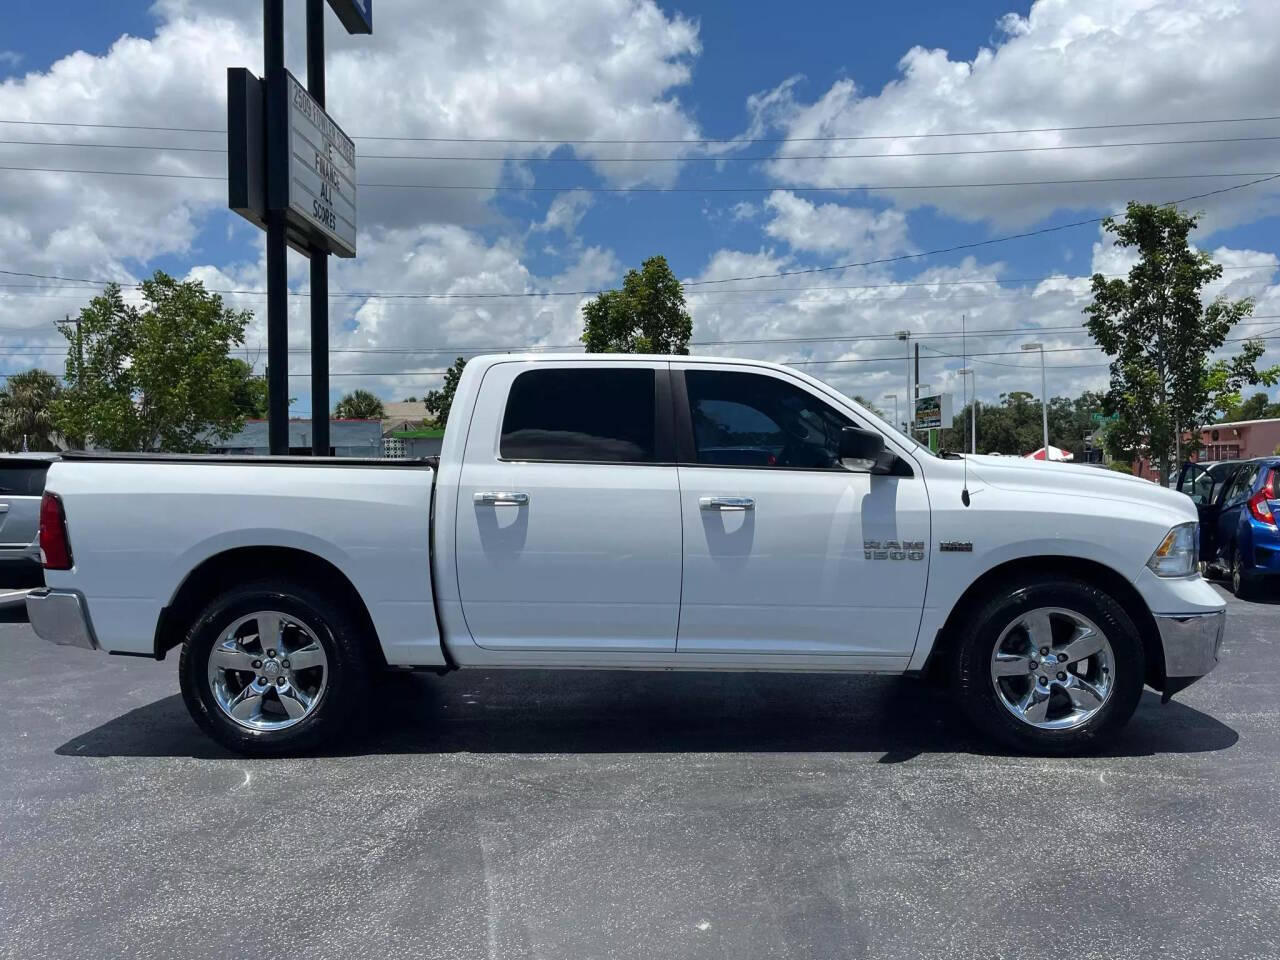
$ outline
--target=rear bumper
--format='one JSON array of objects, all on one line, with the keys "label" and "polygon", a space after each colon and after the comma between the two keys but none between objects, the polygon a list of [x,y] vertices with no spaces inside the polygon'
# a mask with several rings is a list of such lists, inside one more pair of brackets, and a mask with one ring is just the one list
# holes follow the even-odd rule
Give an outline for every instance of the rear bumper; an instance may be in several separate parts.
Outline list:
[{"label": "rear bumper", "polygon": [[55,644],[74,646],[92,650],[99,648],[88,617],[88,612],[83,599],[78,592],[47,589],[32,590],[27,596],[26,602],[29,621],[33,630],[39,637]]}]

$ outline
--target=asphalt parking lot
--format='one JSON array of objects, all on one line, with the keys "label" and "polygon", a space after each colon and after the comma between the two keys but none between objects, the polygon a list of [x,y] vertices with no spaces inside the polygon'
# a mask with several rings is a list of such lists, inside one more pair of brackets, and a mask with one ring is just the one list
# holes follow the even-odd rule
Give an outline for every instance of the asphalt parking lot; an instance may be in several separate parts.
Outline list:
[{"label": "asphalt parking lot", "polygon": [[492,672],[390,676],[379,698],[375,733],[339,756],[250,762],[222,751],[196,731],[177,694],[175,654],[161,664],[49,646],[20,624],[0,627],[0,957],[178,957],[649,958],[1002,957],[1280,957],[1280,645],[1280,605],[1244,604],[1231,598],[1223,666],[1166,707],[1149,691],[1120,743],[1106,756],[1054,761],[991,753],[929,689],[902,678],[691,674]]}]

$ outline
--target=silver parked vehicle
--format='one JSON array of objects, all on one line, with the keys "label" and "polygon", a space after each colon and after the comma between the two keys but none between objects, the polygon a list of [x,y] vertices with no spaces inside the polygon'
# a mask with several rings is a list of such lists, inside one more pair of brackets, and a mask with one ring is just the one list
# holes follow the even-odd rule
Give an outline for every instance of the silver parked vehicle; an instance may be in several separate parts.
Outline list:
[{"label": "silver parked vehicle", "polygon": [[48,468],[58,455],[54,453],[23,453],[19,454],[0,454],[0,576],[18,575],[34,576],[40,571],[40,556],[38,539],[40,506]]}]

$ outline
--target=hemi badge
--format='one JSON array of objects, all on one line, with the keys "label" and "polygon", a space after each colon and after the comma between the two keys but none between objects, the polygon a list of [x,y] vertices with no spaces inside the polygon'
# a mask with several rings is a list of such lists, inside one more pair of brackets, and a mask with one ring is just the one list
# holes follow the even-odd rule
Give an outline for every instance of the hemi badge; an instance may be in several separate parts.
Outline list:
[{"label": "hemi badge", "polygon": [[941,552],[973,552],[973,542],[963,541],[943,541],[939,543],[939,548]]}]

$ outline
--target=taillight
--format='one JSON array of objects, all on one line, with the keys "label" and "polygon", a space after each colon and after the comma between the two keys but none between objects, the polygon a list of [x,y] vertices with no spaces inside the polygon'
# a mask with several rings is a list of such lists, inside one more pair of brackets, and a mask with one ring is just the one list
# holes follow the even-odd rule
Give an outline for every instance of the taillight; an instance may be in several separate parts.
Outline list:
[{"label": "taillight", "polygon": [[1269,470],[1266,482],[1248,501],[1247,505],[1250,513],[1258,521],[1267,524],[1276,525],[1276,521],[1269,502],[1276,499],[1276,469],[1273,468]]},{"label": "taillight", "polygon": [[70,570],[73,565],[72,555],[66,528],[65,516],[61,499],[55,493],[45,492],[41,501],[40,516],[39,539],[43,568],[53,570]]}]

